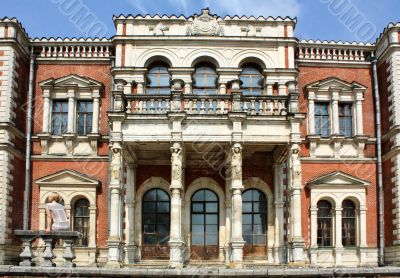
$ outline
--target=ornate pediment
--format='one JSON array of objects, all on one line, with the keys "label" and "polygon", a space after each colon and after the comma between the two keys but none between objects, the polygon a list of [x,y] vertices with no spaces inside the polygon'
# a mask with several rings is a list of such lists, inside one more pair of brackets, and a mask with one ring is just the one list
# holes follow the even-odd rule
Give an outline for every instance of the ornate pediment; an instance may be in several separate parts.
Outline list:
[{"label": "ornate pediment", "polygon": [[99,181],[98,181],[78,172],[71,170],[65,170],[43,177],[35,181],[38,186],[58,186],[62,187],[69,186],[91,186],[95,187],[99,185]]},{"label": "ornate pediment", "polygon": [[365,187],[369,185],[369,182],[360,179],[348,174],[339,171],[335,171],[326,175],[324,175],[313,180],[308,183],[309,188],[310,187],[321,186],[352,186]]},{"label": "ornate pediment", "polygon": [[97,87],[99,88],[103,86],[103,84],[93,79],[87,77],[83,77],[78,75],[72,74],[73,75],[69,75],[56,79],[52,78],[41,82],[40,85],[42,87],[68,87],[73,86],[82,88],[93,87]]},{"label": "ornate pediment", "polygon": [[202,13],[199,15],[194,15],[192,23],[187,27],[187,35],[198,36],[223,36],[224,34],[224,30],[223,26],[220,25],[218,19],[217,21],[217,16],[213,15],[210,15],[208,7],[207,9],[202,9]]},{"label": "ornate pediment", "polygon": [[343,92],[354,92],[355,90],[359,90],[363,91],[367,89],[366,87],[356,82],[349,83],[343,80],[339,79],[335,77],[331,77],[331,78],[324,79],[310,84],[305,87],[309,91],[318,91],[320,92],[325,91],[329,91],[333,89],[337,89]]}]

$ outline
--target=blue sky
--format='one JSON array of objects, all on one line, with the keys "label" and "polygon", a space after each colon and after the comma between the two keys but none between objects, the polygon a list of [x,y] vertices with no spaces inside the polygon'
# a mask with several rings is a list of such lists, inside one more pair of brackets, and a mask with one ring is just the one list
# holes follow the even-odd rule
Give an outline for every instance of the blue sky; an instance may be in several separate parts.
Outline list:
[{"label": "blue sky", "polygon": [[[212,12],[221,15],[235,15],[290,16],[299,18],[296,30],[296,36],[301,39],[312,39],[354,41],[373,41],[388,23],[400,21],[400,0],[394,0],[112,0],[1,0],[2,4],[0,12],[0,16],[16,17],[20,20],[31,37],[85,37],[91,34],[83,27],[79,28],[79,24],[74,23],[74,9],[86,9],[92,13],[93,24],[97,24],[92,33],[103,34],[110,38],[114,33],[114,26],[112,20],[112,14],[136,14],[141,13],[158,14],[179,14],[190,15],[198,12],[203,8],[208,6]],[[353,25],[347,16],[353,16],[357,19]]]}]

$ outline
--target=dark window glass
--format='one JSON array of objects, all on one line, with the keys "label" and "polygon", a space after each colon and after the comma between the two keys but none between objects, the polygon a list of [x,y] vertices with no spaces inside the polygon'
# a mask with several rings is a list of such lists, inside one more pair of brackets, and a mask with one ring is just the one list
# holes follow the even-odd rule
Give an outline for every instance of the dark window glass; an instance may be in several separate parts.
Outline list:
[{"label": "dark window glass", "polygon": [[168,66],[166,64],[160,63],[161,64],[156,64],[150,67],[150,68],[147,75],[147,91],[146,89],[147,94],[169,94],[170,92],[170,75],[168,70]]},{"label": "dark window glass", "polygon": [[81,239],[77,239],[76,243],[74,244],[81,246],[88,246],[89,223],[90,217],[89,211],[89,207],[90,205],[88,199],[80,199],[75,202],[74,209],[74,231],[78,231],[78,232],[82,233],[83,237]]},{"label": "dark window glass", "polygon": [[339,106],[339,129],[340,135],[344,135],[346,137],[352,137],[353,134],[352,129],[352,105],[347,103],[340,103]]},{"label": "dark window glass", "polygon": [[216,71],[214,67],[208,64],[199,64],[199,65],[195,67],[195,70],[193,78],[194,80],[193,88],[194,94],[216,94],[217,92],[217,76]]},{"label": "dark window glass", "polygon": [[356,208],[354,202],[353,202],[349,200],[344,200],[342,204],[342,242],[343,246],[355,246],[356,244],[356,239],[355,235],[356,231]]},{"label": "dark window glass", "polygon": [[93,102],[91,101],[78,101],[77,106],[78,104],[77,115],[77,123],[78,121],[77,127],[78,135],[86,135],[92,132],[93,111]]},{"label": "dark window glass", "polygon": [[317,203],[317,243],[319,247],[330,246],[332,246],[332,209],[331,205],[328,201],[322,200]]},{"label": "dark window glass", "polygon": [[170,225],[170,206],[169,195],[164,191],[158,188],[147,191],[143,197],[142,210],[143,236],[143,244],[163,244],[167,243],[169,239]]},{"label": "dark window glass", "polygon": [[197,246],[212,245],[218,245],[219,214],[219,209],[218,198],[216,194],[212,191],[207,189],[202,189],[194,193],[192,197],[191,208],[192,213],[191,218],[192,244]]},{"label": "dark window glass", "polygon": [[316,134],[317,134],[323,137],[328,137],[330,134],[330,130],[329,109],[329,104],[327,103],[315,103],[315,109],[314,113],[315,127]]},{"label": "dark window glass", "polygon": [[263,87],[262,80],[263,82],[261,71],[257,65],[251,64],[247,64],[245,65],[244,65],[243,69],[239,77],[242,82],[241,86],[243,94],[252,95],[261,95]]},{"label": "dark window glass", "polygon": [[67,132],[68,116],[68,101],[66,100],[53,100],[52,115],[52,133],[55,135],[61,135]]},{"label": "dark window glass", "polygon": [[266,245],[267,231],[266,229],[267,225],[267,201],[265,195],[260,190],[256,189],[249,189],[243,192],[243,204],[242,221],[243,237],[247,245]]}]

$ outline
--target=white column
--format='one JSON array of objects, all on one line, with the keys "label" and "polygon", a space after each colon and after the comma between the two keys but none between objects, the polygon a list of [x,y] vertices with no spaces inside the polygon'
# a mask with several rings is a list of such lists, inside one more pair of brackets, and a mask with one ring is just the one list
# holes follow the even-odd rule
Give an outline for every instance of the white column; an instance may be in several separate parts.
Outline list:
[{"label": "white column", "polygon": [[365,206],[361,206],[359,215],[360,215],[359,223],[360,227],[359,227],[360,247],[367,247],[366,234],[368,231],[367,232],[366,221],[366,212],[367,210]]},{"label": "white column", "polygon": [[339,117],[338,104],[339,96],[338,92],[334,91],[333,93],[332,91],[332,99],[331,103],[332,113],[332,133],[330,134],[335,134],[335,135],[339,134]]},{"label": "white column", "polygon": [[46,95],[44,98],[43,111],[43,124],[42,129],[43,133],[49,133],[50,124],[50,95]]},{"label": "white column", "polygon": [[358,97],[357,96],[355,108],[356,112],[356,135],[363,135],[363,118],[362,103],[362,99]]},{"label": "white column", "polygon": [[125,225],[126,229],[125,236],[126,234],[125,241],[125,263],[131,264],[135,262],[136,258],[136,253],[137,245],[135,241],[135,204],[136,170],[137,166],[133,161],[127,164],[126,182],[125,203]]},{"label": "white column", "polygon": [[338,266],[342,265],[342,255],[343,251],[342,238],[342,208],[340,207],[336,207],[335,210],[335,222],[334,226],[335,228],[334,230],[335,240],[334,244],[335,248],[335,265]]},{"label": "white column", "polygon": [[240,143],[234,143],[231,149],[230,159],[231,177],[232,208],[232,214],[231,243],[230,241],[231,249],[231,257],[232,267],[241,268],[243,260],[243,249],[244,243],[242,235],[242,192],[243,188],[242,179],[242,147]]},{"label": "white column", "polygon": [[67,129],[67,133],[71,134],[74,133],[75,117],[75,94],[73,89],[68,89],[68,118]]},{"label": "white column", "polygon": [[292,144],[290,151],[290,164],[291,186],[290,190],[291,198],[291,202],[292,234],[291,238],[292,250],[292,258],[293,262],[303,263],[304,241],[302,235],[302,225],[301,194],[302,187],[301,176],[301,166],[299,154],[300,152],[300,148],[298,144]]},{"label": "white column", "polygon": [[99,115],[100,103],[99,96],[95,96],[93,99],[93,110],[92,127],[92,133],[96,134],[99,133]]},{"label": "white column", "polygon": [[278,95],[287,95],[287,88],[285,84],[279,84],[278,87]]},{"label": "white column", "polygon": [[171,184],[170,188],[171,192],[171,213],[170,236],[169,244],[170,246],[170,267],[177,268],[183,267],[183,253],[184,243],[182,235],[182,202],[183,180],[183,148],[181,143],[175,142],[171,148]]},{"label": "white column", "polygon": [[112,267],[120,267],[121,255],[121,226],[122,224],[120,220],[121,197],[122,187],[122,145],[118,142],[114,142],[111,149],[112,150],[111,171],[111,179],[109,187],[110,193],[110,218],[109,237],[107,242],[109,250],[109,255],[108,259],[107,266]]},{"label": "white column", "polygon": [[283,199],[283,178],[282,180],[283,172],[282,174],[283,169],[282,164],[278,163],[280,164],[275,164],[274,169],[274,188],[275,210],[275,219],[274,224],[275,228],[274,235],[274,243],[275,263],[282,263],[282,255],[283,233],[283,223],[284,217],[283,210],[284,206]]},{"label": "white column", "polygon": [[314,133],[315,135],[315,114],[314,97],[314,93],[309,93],[308,98],[308,116],[309,134],[313,135]]},{"label": "white column", "polygon": [[225,231],[225,245],[224,249],[225,253],[225,264],[228,265],[230,264],[231,251],[229,247],[231,236],[231,226],[232,220],[231,222],[232,212],[232,200],[230,186],[231,188],[230,173],[230,166],[226,167],[225,176],[225,203],[226,217],[225,226],[226,224]]}]

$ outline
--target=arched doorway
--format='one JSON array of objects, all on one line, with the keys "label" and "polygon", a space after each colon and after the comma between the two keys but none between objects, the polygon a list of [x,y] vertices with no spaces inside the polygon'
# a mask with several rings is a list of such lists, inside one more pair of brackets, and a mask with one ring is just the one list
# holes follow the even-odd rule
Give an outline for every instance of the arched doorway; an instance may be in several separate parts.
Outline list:
[{"label": "arched doorway", "polygon": [[243,238],[245,242],[244,249],[244,257],[251,258],[266,258],[267,252],[267,200],[264,193],[257,189],[252,188],[243,192],[242,217]]},{"label": "arched doorway", "polygon": [[191,199],[191,259],[196,260],[210,260],[217,259],[219,255],[219,204],[217,195],[212,191],[208,189],[201,189],[194,193]]},{"label": "arched doorway", "polygon": [[169,245],[168,245],[170,230],[170,199],[168,194],[164,190],[157,188],[148,191],[144,194],[142,202],[142,259],[169,259]]}]

